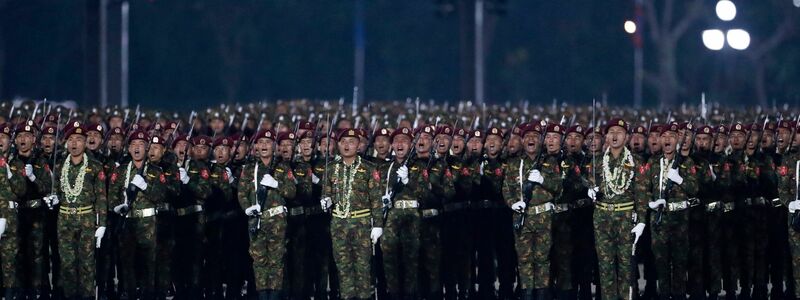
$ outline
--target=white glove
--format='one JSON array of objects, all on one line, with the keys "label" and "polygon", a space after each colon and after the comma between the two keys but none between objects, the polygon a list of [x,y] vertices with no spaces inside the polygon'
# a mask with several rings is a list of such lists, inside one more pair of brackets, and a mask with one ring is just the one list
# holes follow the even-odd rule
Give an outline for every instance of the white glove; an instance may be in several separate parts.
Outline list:
[{"label": "white glove", "polygon": [[409,177],[409,171],[408,167],[404,165],[397,169],[396,173],[403,184],[408,184],[409,180],[408,175]]},{"label": "white glove", "polygon": [[1,238],[3,234],[6,229],[7,225],[7,219],[4,218],[0,218],[0,236]]},{"label": "white glove", "polygon": [[788,203],[788,209],[790,213],[794,213],[796,210],[800,209],[800,200],[795,200]]},{"label": "white glove", "polygon": [[332,205],[332,201],[330,197],[326,197],[320,200],[322,210],[328,210]]},{"label": "white glove", "polygon": [[47,205],[51,208],[55,206],[60,203],[59,199],[57,195],[54,194],[49,196],[44,197],[44,199]]},{"label": "white glove", "polygon": [[319,177],[317,177],[313,172],[312,174],[312,183],[314,184],[318,184],[320,180]]},{"label": "white glove", "polygon": [[533,169],[535,170],[531,170],[528,176],[527,180],[533,182],[541,184],[543,183],[544,179],[539,170]]},{"label": "white glove", "polygon": [[261,212],[261,207],[259,204],[255,204],[245,209],[245,211],[246,215],[251,216],[256,216],[260,214]]},{"label": "white glove", "polygon": [[122,204],[115,206],[113,209],[114,212],[118,214],[123,215],[123,211],[126,211],[128,208],[129,207],[128,204]]},{"label": "white glove", "polygon": [[36,180],[36,177],[33,170],[33,166],[30,164],[26,164],[25,167],[25,173],[28,179],[32,182]]},{"label": "white glove", "polygon": [[190,179],[187,172],[185,168],[179,168],[180,176],[180,181],[184,184],[189,184],[187,183],[191,180]]},{"label": "white glove", "polygon": [[11,179],[13,177],[13,173],[11,171],[9,166],[6,166],[6,171],[7,179]]},{"label": "white glove", "polygon": [[588,197],[594,201],[596,201],[596,197],[598,192],[599,192],[599,187],[588,188],[587,193]]},{"label": "white glove", "polygon": [[658,209],[661,205],[666,206],[666,200],[664,199],[659,199],[655,201],[650,201],[648,204],[649,207],[654,210]]},{"label": "white glove", "polygon": [[676,169],[671,169],[668,171],[667,178],[679,185],[681,185],[683,181],[683,179],[679,174],[678,170]]},{"label": "white glove", "polygon": [[643,233],[643,232],[645,228],[645,224],[643,223],[639,223],[635,225],[631,231],[635,236],[634,242],[634,246],[638,241],[638,240]]},{"label": "white glove", "polygon": [[278,186],[278,182],[269,174],[265,174],[262,178],[260,182],[260,184],[271,188],[277,188]]},{"label": "white glove", "polygon": [[381,198],[382,203],[383,207],[387,208],[391,208],[392,207],[391,194],[384,194]]},{"label": "white glove", "polygon": [[115,162],[115,167],[119,167],[120,165],[120,163],[119,162]]},{"label": "white glove", "polygon": [[525,211],[526,205],[523,201],[519,201],[511,205],[512,210],[519,212]]},{"label": "white glove", "polygon": [[96,243],[96,248],[98,248],[98,250],[101,246],[101,242],[106,230],[106,228],[105,226],[101,226],[97,228],[95,233]]},{"label": "white glove", "polygon": [[717,177],[712,166],[710,164],[709,166],[710,172],[712,179],[712,181],[716,181]]},{"label": "white glove", "polygon": [[228,177],[228,181],[230,185],[231,184],[235,181],[234,175],[233,177],[232,170],[228,167],[226,167],[225,170]]},{"label": "white glove", "polygon": [[485,162],[482,162],[479,166],[479,173],[480,175],[484,175],[484,166]]},{"label": "white glove", "polygon": [[382,235],[383,233],[383,229],[379,227],[375,227],[371,229],[370,237],[372,241],[373,244],[376,244],[378,240]]},{"label": "white glove", "polygon": [[131,184],[135,185],[137,187],[141,190],[143,191],[147,189],[148,185],[142,176],[138,174],[137,173],[131,181]]}]

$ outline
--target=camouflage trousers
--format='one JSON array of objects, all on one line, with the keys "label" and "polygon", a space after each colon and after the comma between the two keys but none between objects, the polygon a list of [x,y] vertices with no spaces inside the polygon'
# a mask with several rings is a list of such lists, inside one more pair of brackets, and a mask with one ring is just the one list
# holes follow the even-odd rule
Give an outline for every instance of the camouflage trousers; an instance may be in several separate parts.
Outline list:
[{"label": "camouflage trousers", "polygon": [[177,270],[173,266],[173,257],[175,242],[174,213],[171,215],[160,211],[157,223],[157,245],[155,289],[160,293],[164,293],[172,287],[173,280],[173,270]]},{"label": "camouflage trousers", "polygon": [[18,261],[19,253],[19,240],[18,229],[19,225],[16,210],[4,208],[0,213],[2,213],[2,217],[6,219],[6,228],[0,240],[0,259],[2,270],[2,279],[3,287],[7,289],[14,288],[20,288],[22,283],[19,277],[20,273]]},{"label": "camouflage trousers", "polygon": [[793,215],[789,213],[788,218],[788,229],[789,243],[792,263],[791,264],[793,274],[794,284],[794,291],[788,291],[793,292],[796,299],[800,299],[800,232],[791,227],[791,224]]},{"label": "camouflage trousers", "polygon": [[688,224],[688,210],[668,212],[663,212],[661,224],[656,225],[656,218],[651,218],[652,234],[652,247],[655,261],[656,271],[658,275],[658,284],[659,292],[662,297],[669,295],[681,297],[685,297],[686,292],[687,270],[689,251]]},{"label": "camouflage trousers", "polygon": [[293,298],[302,299],[306,296],[306,289],[304,288],[305,280],[305,267],[306,247],[307,239],[306,235],[305,218],[302,214],[298,216],[292,216],[288,218],[287,237],[287,261],[286,284],[288,292]]},{"label": "camouflage trousers", "polygon": [[323,214],[316,214],[307,217],[306,221],[307,235],[306,260],[306,269],[305,274],[307,278],[305,286],[316,298],[325,298],[329,283],[330,266],[332,258],[332,251],[330,231],[330,216]]},{"label": "camouflage trousers", "polygon": [[369,218],[355,218],[343,219],[334,217],[331,222],[331,228],[332,238],[333,256],[339,279],[340,293],[340,299],[358,298],[363,299],[370,298],[372,293],[370,270],[371,245],[370,234],[371,227]]},{"label": "camouflage trousers", "polygon": [[722,257],[724,246],[723,239],[724,237],[722,225],[722,211],[711,212],[706,214],[706,227],[705,234],[706,240],[704,244],[705,260],[705,286],[707,291],[713,295],[722,290],[722,280],[723,276]]},{"label": "camouflage trousers", "polygon": [[392,209],[388,215],[380,245],[383,255],[383,262],[386,280],[387,293],[397,296],[401,293],[405,295],[415,295],[418,291],[418,277],[420,253],[420,229],[421,217],[417,209]]},{"label": "camouflage trousers", "polygon": [[422,219],[420,231],[420,253],[419,258],[420,290],[424,298],[429,299],[436,299],[441,298],[443,289],[441,277],[442,256],[441,237],[441,230],[440,217],[425,218]]},{"label": "camouflage trousers", "polygon": [[253,262],[253,269],[255,280],[255,287],[257,291],[270,290],[282,290],[283,286],[286,249],[286,215],[282,214],[271,217],[267,214],[263,214],[259,217],[262,219],[260,228],[255,235],[251,235],[249,252]]},{"label": "camouflage trousers", "polygon": [[119,239],[120,245],[119,249],[120,253],[120,264],[123,270],[123,289],[130,294],[138,288],[147,294],[154,293],[155,276],[156,250],[156,217],[147,217],[145,218],[129,218],[120,224],[120,235]]},{"label": "camouflage trousers", "polygon": [[768,222],[767,207],[763,206],[750,206],[743,208],[744,215],[743,232],[743,236],[739,239],[742,244],[742,253],[743,263],[741,268],[742,272],[741,284],[743,291],[748,292],[752,286],[765,292],[767,287],[767,267],[766,262],[768,239]]},{"label": "camouflage trousers", "polygon": [[785,281],[787,285],[787,290],[792,287],[788,277],[791,270],[791,259],[789,255],[788,236],[788,211],[786,207],[781,205],[781,206],[769,208],[768,224],[769,240],[767,251],[767,260],[769,272],[769,279],[773,287],[771,290],[776,299],[781,296],[777,294],[783,292],[782,284]]},{"label": "camouflage trousers", "polygon": [[515,245],[517,255],[519,278],[519,285],[521,289],[541,289],[548,288],[550,284],[550,254],[552,246],[552,223],[553,215],[546,211],[545,213],[535,214],[530,213],[526,218],[522,229],[517,232]]},{"label": "camouflage trousers", "polygon": [[705,206],[700,206],[689,208],[688,213],[688,256],[687,263],[688,273],[687,292],[691,295],[705,295],[705,278],[706,256],[704,252],[704,246],[708,239],[708,235],[705,231],[706,227],[706,219]]},{"label": "camouflage trousers", "polygon": [[31,209],[24,209],[20,211],[19,224],[20,246],[21,254],[19,257],[22,261],[23,278],[25,287],[29,289],[41,289],[44,284],[45,277],[44,257],[43,253],[44,249],[44,237],[46,222],[46,212],[44,208],[33,208]]},{"label": "camouflage trousers", "polygon": [[457,211],[450,212],[446,212],[443,216],[444,225],[442,231],[443,255],[442,260],[445,271],[443,273],[445,285],[446,293],[451,296],[457,293],[465,297],[469,291],[472,280],[471,276],[472,272],[470,268],[473,266],[473,259],[471,255],[472,241],[469,228],[470,224],[467,211],[462,209]]},{"label": "camouflage trousers", "polygon": [[570,212],[556,213],[553,217],[552,234],[553,246],[551,255],[552,259],[551,268],[551,275],[555,289],[564,291],[573,289],[572,269],[573,251],[573,246],[572,229],[570,224],[571,218]]},{"label": "camouflage trousers", "polygon": [[96,221],[95,213],[90,214],[74,215],[61,214],[59,217],[57,231],[59,239],[59,251],[61,260],[60,277],[61,278],[60,285],[63,289],[65,297],[78,297],[83,298],[94,297],[95,291],[95,262],[94,257]]},{"label": "camouflage trousers", "polygon": [[628,283],[631,277],[631,254],[633,239],[631,232],[632,227],[632,211],[620,211],[612,212],[595,209],[593,218],[599,271],[599,277],[602,300],[627,299],[630,287]]}]

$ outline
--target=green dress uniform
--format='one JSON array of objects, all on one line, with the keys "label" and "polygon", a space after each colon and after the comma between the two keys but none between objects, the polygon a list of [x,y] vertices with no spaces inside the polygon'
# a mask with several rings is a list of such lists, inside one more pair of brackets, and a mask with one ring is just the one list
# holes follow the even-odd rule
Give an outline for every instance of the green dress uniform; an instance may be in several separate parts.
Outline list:
[{"label": "green dress uniform", "polygon": [[0,236],[0,270],[2,270],[2,281],[6,299],[18,299],[21,295],[22,281],[19,261],[19,225],[18,210],[20,198],[25,195],[27,187],[26,180],[23,174],[24,170],[24,164],[19,160],[8,161],[5,156],[0,156],[0,218],[5,220],[5,230]]}]

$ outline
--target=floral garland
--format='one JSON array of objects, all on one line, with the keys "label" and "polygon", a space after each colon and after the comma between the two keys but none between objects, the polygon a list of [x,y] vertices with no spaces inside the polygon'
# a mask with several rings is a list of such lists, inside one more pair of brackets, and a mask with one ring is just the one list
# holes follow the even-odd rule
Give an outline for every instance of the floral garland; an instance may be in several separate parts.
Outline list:
[{"label": "floral garland", "polygon": [[[338,191],[344,191],[344,195],[340,195],[340,200],[333,212],[338,216],[344,218],[350,218],[350,207],[351,205],[350,200],[352,196],[353,188],[352,186],[357,172],[361,164],[361,158],[360,156],[356,158],[355,163],[350,166],[344,165],[343,171],[340,167],[343,164],[336,164],[335,166],[334,175],[337,183],[341,182],[341,189]],[[343,179],[342,182],[338,179]]]},{"label": "floral garland", "polygon": [[[133,161],[130,161],[126,167],[125,176],[123,183],[124,189],[122,190],[127,189],[127,188],[130,183],[131,178],[130,177],[133,164]],[[124,201],[125,204],[129,204],[128,193],[123,191]],[[144,168],[143,173],[147,173],[147,163],[144,163]]]},{"label": "floral garland", "polygon": [[74,185],[70,185],[68,175],[71,168],[72,168],[70,158],[69,156],[66,158],[61,171],[60,182],[63,191],[66,197],[66,201],[69,203],[74,203],[82,192],[84,185],[84,181],[88,163],[87,164],[88,158],[84,152],[82,159],[81,166],[80,164],[78,174],[75,180]]},{"label": "floral garland", "polygon": [[660,191],[663,191],[666,186],[667,181],[668,179],[667,174],[672,165],[672,160],[665,158],[667,157],[662,157],[660,160],[660,168],[659,187]]},{"label": "floral garland", "polygon": [[621,195],[629,188],[633,174],[633,170],[627,172],[627,174],[623,173],[625,164],[632,166],[634,165],[634,160],[630,152],[627,147],[623,147],[623,160],[621,160],[619,165],[615,167],[613,173],[610,169],[610,148],[606,150],[603,156],[603,169],[604,193],[611,196],[616,195]]}]

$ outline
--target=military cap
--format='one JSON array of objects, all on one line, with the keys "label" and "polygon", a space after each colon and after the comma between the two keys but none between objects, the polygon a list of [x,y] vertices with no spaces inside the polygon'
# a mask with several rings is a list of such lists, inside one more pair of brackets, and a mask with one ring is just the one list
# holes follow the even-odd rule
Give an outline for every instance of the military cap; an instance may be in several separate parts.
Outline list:
[{"label": "military cap", "polygon": [[12,129],[11,128],[11,124],[9,123],[4,123],[0,124],[0,134],[5,134],[9,136],[10,138]]},{"label": "military cap", "polygon": [[234,139],[231,137],[218,137],[213,143],[213,147],[224,146],[233,146],[234,144],[235,139]]},{"label": "military cap", "polygon": [[88,124],[85,128],[86,132],[94,131],[102,133],[103,132],[103,128],[102,125],[94,123],[92,124]]},{"label": "military cap", "polygon": [[485,137],[485,135],[482,131],[478,129],[474,129],[469,132],[467,136],[467,140],[474,139],[472,138],[477,138],[483,141]]},{"label": "military cap", "polygon": [[714,128],[708,125],[703,125],[701,126],[696,128],[696,134],[711,134],[715,133],[715,132]]},{"label": "military cap", "polygon": [[634,134],[640,134],[645,135],[649,132],[648,131],[644,126],[639,125],[639,126],[634,127],[631,133]]},{"label": "military cap", "polygon": [[192,139],[192,144],[195,145],[199,145],[210,146],[212,143],[212,141],[210,137],[204,135],[200,135],[193,138]]},{"label": "military cap", "polygon": [[565,129],[563,125],[553,123],[549,123],[546,127],[545,133],[553,133],[564,134],[564,131]]},{"label": "military cap", "polygon": [[502,130],[496,127],[491,127],[493,128],[489,128],[486,132],[486,136],[495,135],[501,137],[499,138],[504,138],[504,135]]},{"label": "military cap", "polygon": [[581,134],[579,135],[585,136],[586,132],[586,128],[579,124],[577,124],[570,127],[566,130],[565,134],[576,133]]},{"label": "military cap", "polygon": [[261,129],[252,137],[253,141],[257,141],[259,139],[263,138],[267,138],[273,140],[275,139],[275,136],[274,132],[270,129]]},{"label": "military cap", "polygon": [[432,125],[426,125],[418,127],[414,130],[414,135],[421,134],[419,133],[424,133],[428,134],[432,136],[435,134],[436,129],[432,127],[434,126]]},{"label": "military cap", "polygon": [[34,133],[36,128],[35,127],[32,123],[32,121],[27,122],[19,124],[16,128],[16,131],[18,134],[23,132]]},{"label": "military cap", "polygon": [[344,129],[339,132],[338,137],[340,139],[348,137],[351,137],[360,138],[360,134],[358,130],[356,129],[350,128],[348,129]]},{"label": "military cap", "polygon": [[294,141],[296,137],[295,133],[291,132],[281,132],[277,134],[277,138],[275,142],[280,143],[285,140],[290,140]]},{"label": "military cap", "polygon": [[298,128],[304,130],[315,130],[316,128],[316,124],[312,122],[306,120],[299,122]]},{"label": "military cap", "polygon": [[629,123],[627,122],[621,118],[612,118],[607,124],[604,131],[606,134],[610,128],[615,126],[623,128],[626,132],[629,130]]},{"label": "military cap", "polygon": [[731,132],[729,133],[738,132],[736,131],[745,133],[747,129],[748,130],[744,125],[740,123],[737,123],[732,125],[729,131]]},{"label": "military cap", "polygon": [[782,120],[778,122],[777,126],[778,128],[789,129],[793,128],[794,122],[795,121],[787,120]]},{"label": "military cap", "polygon": [[75,134],[86,136],[86,135],[88,131],[85,127],[86,126],[71,126],[67,128],[66,127],[64,137],[67,138],[72,135]]},{"label": "military cap", "polygon": [[727,135],[729,132],[730,131],[728,127],[724,125],[718,125],[715,129],[718,134],[723,134]]},{"label": "military cap", "polygon": [[402,135],[406,136],[410,139],[413,139],[412,132],[409,128],[405,127],[401,127],[403,128],[396,129],[391,135],[391,139],[393,142],[396,136]]},{"label": "military cap", "polygon": [[147,141],[149,140],[149,137],[147,133],[143,131],[137,130],[133,132],[128,139],[128,144],[136,140],[140,140]]},{"label": "military cap", "polygon": [[173,140],[172,144],[170,145],[173,149],[177,146],[178,142],[184,141],[187,142],[189,147],[192,145],[192,141],[191,141],[189,136],[185,134],[181,134]]},{"label": "military cap", "polygon": [[776,124],[773,122],[767,122],[765,130],[768,131],[773,131],[773,133],[776,129]]},{"label": "military cap", "polygon": [[308,130],[304,132],[303,133],[303,134],[298,137],[298,140],[309,138],[307,139],[313,139],[314,137],[314,132],[312,131],[308,131]]},{"label": "military cap", "polygon": [[124,131],[119,127],[115,127],[110,131],[110,135],[124,135]]},{"label": "military cap", "polygon": [[152,144],[165,145],[165,141],[166,142],[164,139],[157,135],[155,135],[150,138],[150,143]]},{"label": "military cap", "polygon": [[378,129],[380,130],[375,131],[375,136],[383,136],[390,137],[391,132],[389,129],[385,128]]},{"label": "military cap", "polygon": [[453,130],[450,126],[444,125],[442,126],[438,126],[440,127],[436,129],[436,131],[435,135],[443,134],[449,136],[453,134]]},{"label": "military cap", "polygon": [[679,125],[675,123],[672,123],[672,124],[661,126],[661,129],[660,134],[662,134],[662,135],[668,132],[678,133],[679,127]]},{"label": "military cap", "polygon": [[649,133],[660,133],[660,130],[661,124],[655,124],[655,123],[650,125]]},{"label": "military cap", "polygon": [[546,126],[546,122],[544,121],[540,121],[542,122],[533,122],[526,124],[526,125],[521,132],[523,136],[529,132],[535,132],[539,134],[543,133],[543,123],[545,127]]},{"label": "military cap", "polygon": [[43,129],[42,135],[55,135],[57,130],[58,129],[54,126],[45,126]]}]

